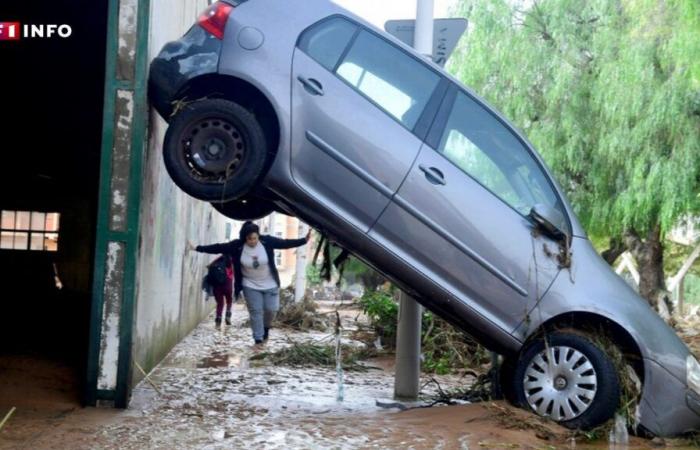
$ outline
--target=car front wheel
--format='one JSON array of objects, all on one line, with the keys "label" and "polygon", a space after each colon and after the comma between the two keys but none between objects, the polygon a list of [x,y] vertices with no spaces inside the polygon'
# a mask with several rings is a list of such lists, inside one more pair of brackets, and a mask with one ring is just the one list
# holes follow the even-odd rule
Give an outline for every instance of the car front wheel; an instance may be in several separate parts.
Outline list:
[{"label": "car front wheel", "polygon": [[172,120],[166,133],[163,148],[164,163],[171,178],[178,187],[191,196],[201,200],[222,202],[236,199],[241,197],[252,189],[264,170],[267,147],[265,136],[262,127],[253,114],[238,104],[224,99],[207,99],[185,104]]},{"label": "car front wheel", "polygon": [[530,409],[541,416],[548,417],[564,426],[574,429],[591,429],[609,420],[614,414],[620,402],[620,383],[616,368],[606,352],[583,335],[564,332],[554,332],[546,335],[544,339],[536,339],[524,348],[516,364],[514,375],[514,389],[517,401],[522,406]]}]

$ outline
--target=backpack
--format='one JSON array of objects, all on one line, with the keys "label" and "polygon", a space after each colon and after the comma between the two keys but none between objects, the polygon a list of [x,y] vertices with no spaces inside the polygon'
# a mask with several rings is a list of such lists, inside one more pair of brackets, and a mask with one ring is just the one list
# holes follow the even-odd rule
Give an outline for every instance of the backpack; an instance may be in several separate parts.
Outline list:
[{"label": "backpack", "polygon": [[209,282],[208,279],[208,275],[205,275],[202,280],[202,289],[206,295],[205,297],[205,301],[209,300],[209,297],[214,296],[213,287]]},{"label": "backpack", "polygon": [[222,256],[211,263],[208,268],[207,279],[208,283],[213,286],[222,286],[228,282],[227,270],[227,266],[228,258]]}]

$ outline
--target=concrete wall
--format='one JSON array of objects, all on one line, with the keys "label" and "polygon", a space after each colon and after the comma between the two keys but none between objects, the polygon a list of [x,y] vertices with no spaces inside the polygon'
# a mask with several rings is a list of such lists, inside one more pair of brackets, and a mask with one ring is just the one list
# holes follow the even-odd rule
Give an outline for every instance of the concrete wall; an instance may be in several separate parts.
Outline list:
[{"label": "concrete wall", "polygon": [[[219,214],[207,203],[192,199],[180,191],[170,180],[162,160],[162,143],[167,124],[155,111],[151,111],[142,187],[138,257],[136,282],[137,296],[134,324],[132,359],[148,371],[153,367],[212,310],[213,300],[206,303],[200,287],[206,264],[212,260],[213,256],[184,252],[188,239],[196,244],[226,241],[227,222],[235,229],[235,224]],[[194,23],[199,13],[208,6],[206,0],[151,0],[149,48],[149,61],[155,56],[166,42],[179,38]],[[142,378],[140,371],[133,370],[132,385]]]}]

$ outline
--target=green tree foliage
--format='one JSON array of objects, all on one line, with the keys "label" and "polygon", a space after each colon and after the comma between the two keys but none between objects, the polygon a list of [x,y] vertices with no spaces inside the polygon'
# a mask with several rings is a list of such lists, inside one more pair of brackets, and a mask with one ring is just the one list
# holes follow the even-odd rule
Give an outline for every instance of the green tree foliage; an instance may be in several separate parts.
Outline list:
[{"label": "green tree foliage", "polygon": [[[600,237],[621,237],[626,233],[634,237],[642,251],[646,242],[658,241],[660,234],[674,226],[683,215],[698,214],[700,185],[700,3],[696,0],[459,0],[455,13],[470,20],[470,31],[452,60],[451,71],[519,126],[543,156],[563,186],[584,226],[592,235]],[[646,260],[661,264],[655,254]]]},{"label": "green tree foliage", "polygon": [[530,4],[503,0],[460,0],[456,13],[470,20],[471,31],[453,60],[451,68],[462,80],[499,109],[528,135],[562,183],[586,228],[595,235],[611,236],[632,228],[642,235],[660,224],[664,230],[672,227],[681,215],[697,211],[700,187],[700,4],[695,0],[587,0],[541,0]]},{"label": "green tree foliage", "polygon": [[320,275],[320,268],[316,265],[310,264],[306,266],[306,279],[308,284],[312,286],[317,286],[321,284],[323,280]]}]

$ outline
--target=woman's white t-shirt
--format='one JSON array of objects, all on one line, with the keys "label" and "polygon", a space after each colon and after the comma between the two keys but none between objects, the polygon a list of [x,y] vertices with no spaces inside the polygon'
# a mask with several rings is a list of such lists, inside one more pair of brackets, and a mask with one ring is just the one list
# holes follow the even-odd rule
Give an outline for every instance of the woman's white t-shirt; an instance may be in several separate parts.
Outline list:
[{"label": "woman's white t-shirt", "polygon": [[265,249],[262,243],[258,242],[256,246],[252,248],[244,244],[240,260],[241,264],[243,278],[241,286],[258,290],[266,290],[278,287],[277,283],[272,275],[269,265],[269,260]]}]

